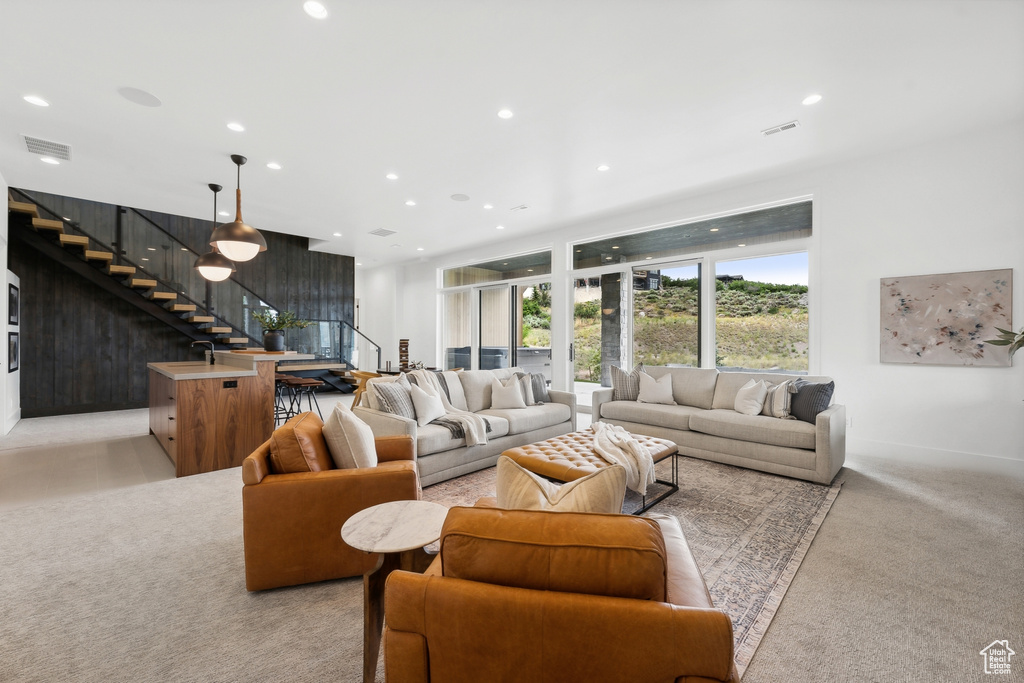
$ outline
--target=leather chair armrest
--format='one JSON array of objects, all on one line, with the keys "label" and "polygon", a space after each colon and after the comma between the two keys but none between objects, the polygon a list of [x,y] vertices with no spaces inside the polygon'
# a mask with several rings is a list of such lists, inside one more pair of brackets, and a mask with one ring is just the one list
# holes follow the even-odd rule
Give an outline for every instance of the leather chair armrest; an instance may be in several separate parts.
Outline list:
[{"label": "leather chair armrest", "polygon": [[405,460],[415,460],[415,443],[413,438],[408,435],[398,435],[394,436],[384,436],[375,438],[375,444],[378,463]]}]

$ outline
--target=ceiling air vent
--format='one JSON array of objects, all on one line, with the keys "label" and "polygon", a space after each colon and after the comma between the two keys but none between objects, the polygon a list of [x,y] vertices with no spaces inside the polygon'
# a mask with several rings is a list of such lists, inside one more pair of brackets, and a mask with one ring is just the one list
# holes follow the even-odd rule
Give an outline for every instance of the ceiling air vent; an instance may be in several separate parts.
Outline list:
[{"label": "ceiling air vent", "polygon": [[30,153],[53,157],[53,158],[70,161],[72,157],[71,152],[71,146],[66,144],[38,138],[26,135],[22,135],[26,145],[27,149]]},{"label": "ceiling air vent", "polygon": [[390,235],[396,234],[397,231],[391,230],[384,228],[379,228],[369,232],[369,234],[381,237],[386,237]]},{"label": "ceiling air vent", "polygon": [[762,135],[767,137],[775,134],[793,129],[799,126],[799,121],[794,120],[762,131]]}]

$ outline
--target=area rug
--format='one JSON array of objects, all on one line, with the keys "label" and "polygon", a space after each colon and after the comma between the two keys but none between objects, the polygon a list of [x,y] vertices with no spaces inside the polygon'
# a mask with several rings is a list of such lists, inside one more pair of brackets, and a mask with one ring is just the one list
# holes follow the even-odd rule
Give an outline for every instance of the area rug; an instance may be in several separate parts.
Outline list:
[{"label": "area rug", "polygon": [[[245,590],[241,514],[241,474],[237,468],[31,505],[6,511],[0,529],[0,680],[23,683],[61,681],[81,683],[123,681],[270,682],[358,681],[361,672],[362,588],[359,577],[251,594]],[[737,665],[745,668],[838,489],[680,457],[680,491],[651,510],[678,516],[718,605],[731,614],[736,631]],[[449,505],[468,504],[493,492],[493,468],[425,489],[423,497]]]},{"label": "area rug", "polygon": [[[680,490],[648,512],[677,516],[716,606],[728,612],[733,622],[737,668],[741,677],[768,627],[816,533],[841,488],[841,474],[830,487],[687,457],[678,457]],[[424,498],[448,505],[471,505],[481,495],[494,495],[495,468],[491,468],[424,489]],[[658,479],[670,480],[670,460],[658,464]],[[624,507],[629,510],[639,508],[639,497],[630,491]]]}]

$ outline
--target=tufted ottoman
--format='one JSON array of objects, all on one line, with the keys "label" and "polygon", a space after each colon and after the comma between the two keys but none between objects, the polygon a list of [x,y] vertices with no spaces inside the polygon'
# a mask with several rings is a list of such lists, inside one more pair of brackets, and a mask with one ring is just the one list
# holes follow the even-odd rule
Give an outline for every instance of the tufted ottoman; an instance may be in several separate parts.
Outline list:
[{"label": "tufted ottoman", "polygon": [[[581,478],[610,465],[593,450],[593,431],[587,430],[568,433],[547,440],[510,449],[502,453],[530,471],[557,481],[568,482]],[[633,434],[634,438],[649,449],[655,464],[678,453],[678,445],[668,440]],[[662,494],[649,500],[649,496],[644,496],[638,509],[631,514],[640,515],[678,490],[678,468],[674,456],[671,462],[672,477],[670,481],[656,479],[656,483],[668,487]]]}]

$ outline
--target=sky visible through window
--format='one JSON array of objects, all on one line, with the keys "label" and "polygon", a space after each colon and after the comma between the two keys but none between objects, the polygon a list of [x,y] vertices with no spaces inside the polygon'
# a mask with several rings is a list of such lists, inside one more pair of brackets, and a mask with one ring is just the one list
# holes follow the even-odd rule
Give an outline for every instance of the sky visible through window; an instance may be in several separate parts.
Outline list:
[{"label": "sky visible through window", "polygon": [[[716,275],[742,275],[744,280],[789,285],[808,285],[808,256],[806,252],[792,254],[728,261],[719,261],[716,265]],[[685,267],[667,268],[661,270],[662,275],[682,279],[696,277],[696,266],[683,266]]]}]

